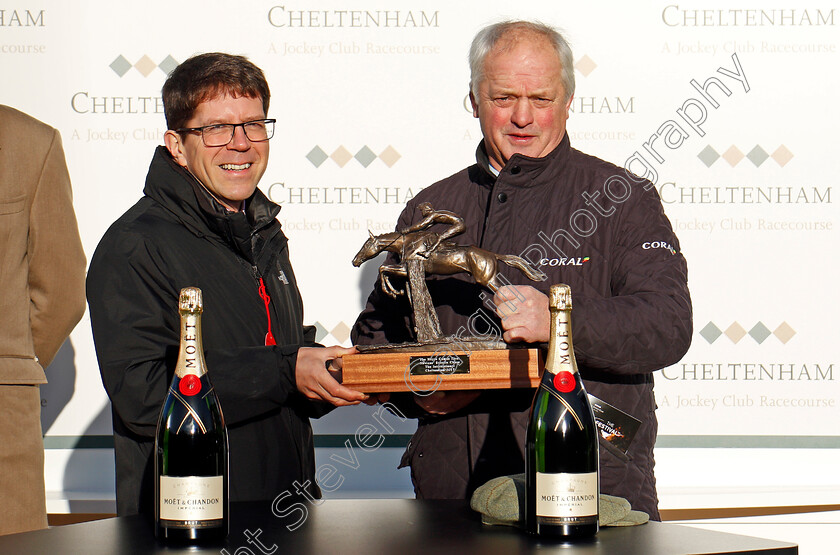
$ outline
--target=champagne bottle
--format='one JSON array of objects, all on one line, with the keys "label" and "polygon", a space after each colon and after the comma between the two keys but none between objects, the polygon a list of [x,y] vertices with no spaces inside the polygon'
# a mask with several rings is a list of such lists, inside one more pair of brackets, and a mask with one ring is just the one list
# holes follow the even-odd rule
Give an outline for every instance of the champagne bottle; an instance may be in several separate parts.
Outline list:
[{"label": "champagne bottle", "polygon": [[558,284],[550,288],[551,335],[545,368],[532,405],[527,433],[526,464],[526,526],[529,533],[570,539],[595,535],[598,531],[599,477],[598,439],[594,415],[577,368],[572,345],[571,310],[571,293],[568,285]]},{"label": "champagne bottle", "polygon": [[155,445],[155,535],[164,542],[195,543],[224,539],[228,533],[228,437],[219,401],[208,376],[203,352],[201,326],[202,297],[200,288],[189,287],[181,290],[179,299],[180,325],[180,349],[175,372],[158,421]]}]

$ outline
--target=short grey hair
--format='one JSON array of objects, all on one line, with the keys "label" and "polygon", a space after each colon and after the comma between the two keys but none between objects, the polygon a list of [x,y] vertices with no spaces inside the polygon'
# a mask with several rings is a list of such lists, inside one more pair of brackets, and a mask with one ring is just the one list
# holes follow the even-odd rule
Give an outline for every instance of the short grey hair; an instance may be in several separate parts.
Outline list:
[{"label": "short grey hair", "polygon": [[549,25],[534,21],[510,20],[489,25],[478,32],[472,42],[469,53],[469,62],[471,74],[470,83],[470,90],[477,99],[478,87],[484,78],[484,65],[487,56],[501,39],[510,32],[523,31],[543,36],[553,45],[558,56],[561,66],[561,73],[560,77],[566,93],[566,102],[574,95],[575,83],[573,56],[570,45],[561,33]]}]

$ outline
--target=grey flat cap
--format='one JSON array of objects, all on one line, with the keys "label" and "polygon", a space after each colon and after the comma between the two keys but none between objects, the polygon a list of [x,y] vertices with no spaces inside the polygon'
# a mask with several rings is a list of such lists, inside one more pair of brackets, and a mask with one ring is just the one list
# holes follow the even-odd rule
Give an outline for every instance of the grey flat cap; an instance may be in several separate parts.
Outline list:
[{"label": "grey flat cap", "polygon": [[[482,523],[490,525],[504,525],[520,527],[524,527],[525,483],[524,473],[510,476],[504,476],[490,480],[475,491],[471,499],[471,505],[472,509],[482,514]],[[629,502],[622,498],[608,495],[600,494],[599,499],[599,525],[603,527],[608,526],[630,526],[643,524],[649,521],[649,516],[646,512],[632,510]]]}]

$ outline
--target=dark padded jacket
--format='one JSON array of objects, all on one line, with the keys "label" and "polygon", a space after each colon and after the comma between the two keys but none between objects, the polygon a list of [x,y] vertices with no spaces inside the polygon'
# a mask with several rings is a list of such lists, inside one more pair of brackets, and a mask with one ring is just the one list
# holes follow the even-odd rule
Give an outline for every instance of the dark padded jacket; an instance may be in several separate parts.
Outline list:
[{"label": "dark padded jacket", "polygon": [[[87,293],[96,350],[103,382],[112,403],[115,447],[118,515],[152,512],[153,506],[153,443],[159,412],[176,364],[179,344],[178,293],[185,286],[198,286],[204,294],[203,339],[210,378],[218,394],[229,433],[230,457],[230,495],[232,501],[271,499],[309,480],[314,494],[314,443],[308,417],[323,414],[327,406],[310,402],[296,391],[294,372],[298,348],[313,345],[314,329],[304,327],[302,302],[289,259],[287,240],[275,218],[280,209],[257,190],[247,202],[245,212],[226,213],[183,168],[176,164],[164,147],[158,147],[149,170],[143,197],[108,229],[95,251],[88,274]],[[264,346],[268,324],[265,304],[258,293],[259,277],[263,278],[270,300],[271,325],[277,346]]]},{"label": "dark padded jacket", "polygon": [[[554,151],[540,160],[515,154],[496,178],[489,172],[483,145],[478,150],[479,163],[425,189],[409,202],[399,219],[397,230],[421,219],[417,204],[429,201],[435,209],[449,210],[465,218],[467,231],[451,239],[462,245],[476,245],[496,253],[521,255],[549,276],[545,282],[532,283],[517,270],[500,264],[500,274],[512,284],[532,285],[546,293],[551,283],[569,283],[573,299],[572,322],[576,356],[587,391],[643,421],[629,451],[629,463],[600,448],[601,492],[627,498],[634,507],[658,519],[653,452],[657,429],[652,372],[677,362],[688,349],[693,328],[685,260],[653,185],[630,177],[621,168],[571,148],[567,135]],[[402,461],[410,466],[416,493],[421,498],[465,498],[490,478],[524,471],[524,441],[533,390],[488,390],[461,411],[441,417],[423,414]],[[494,313],[484,305],[493,297],[464,274],[450,276],[430,276],[428,285],[444,334],[455,334],[461,326],[483,335],[501,327]],[[381,293],[378,282],[353,330],[354,343],[402,342],[410,339],[409,307],[404,297],[393,300]],[[430,229],[441,232],[445,227],[438,225]]]}]

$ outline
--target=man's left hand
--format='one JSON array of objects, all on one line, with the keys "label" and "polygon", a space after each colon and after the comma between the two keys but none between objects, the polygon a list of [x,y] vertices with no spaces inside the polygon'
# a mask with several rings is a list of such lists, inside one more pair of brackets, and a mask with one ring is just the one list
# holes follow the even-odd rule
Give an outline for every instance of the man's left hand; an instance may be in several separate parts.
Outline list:
[{"label": "man's left hand", "polygon": [[548,342],[550,332],[550,317],[548,296],[533,287],[525,285],[510,285],[499,288],[494,295],[493,300],[504,330],[503,338],[507,343],[520,341],[531,343]]}]

